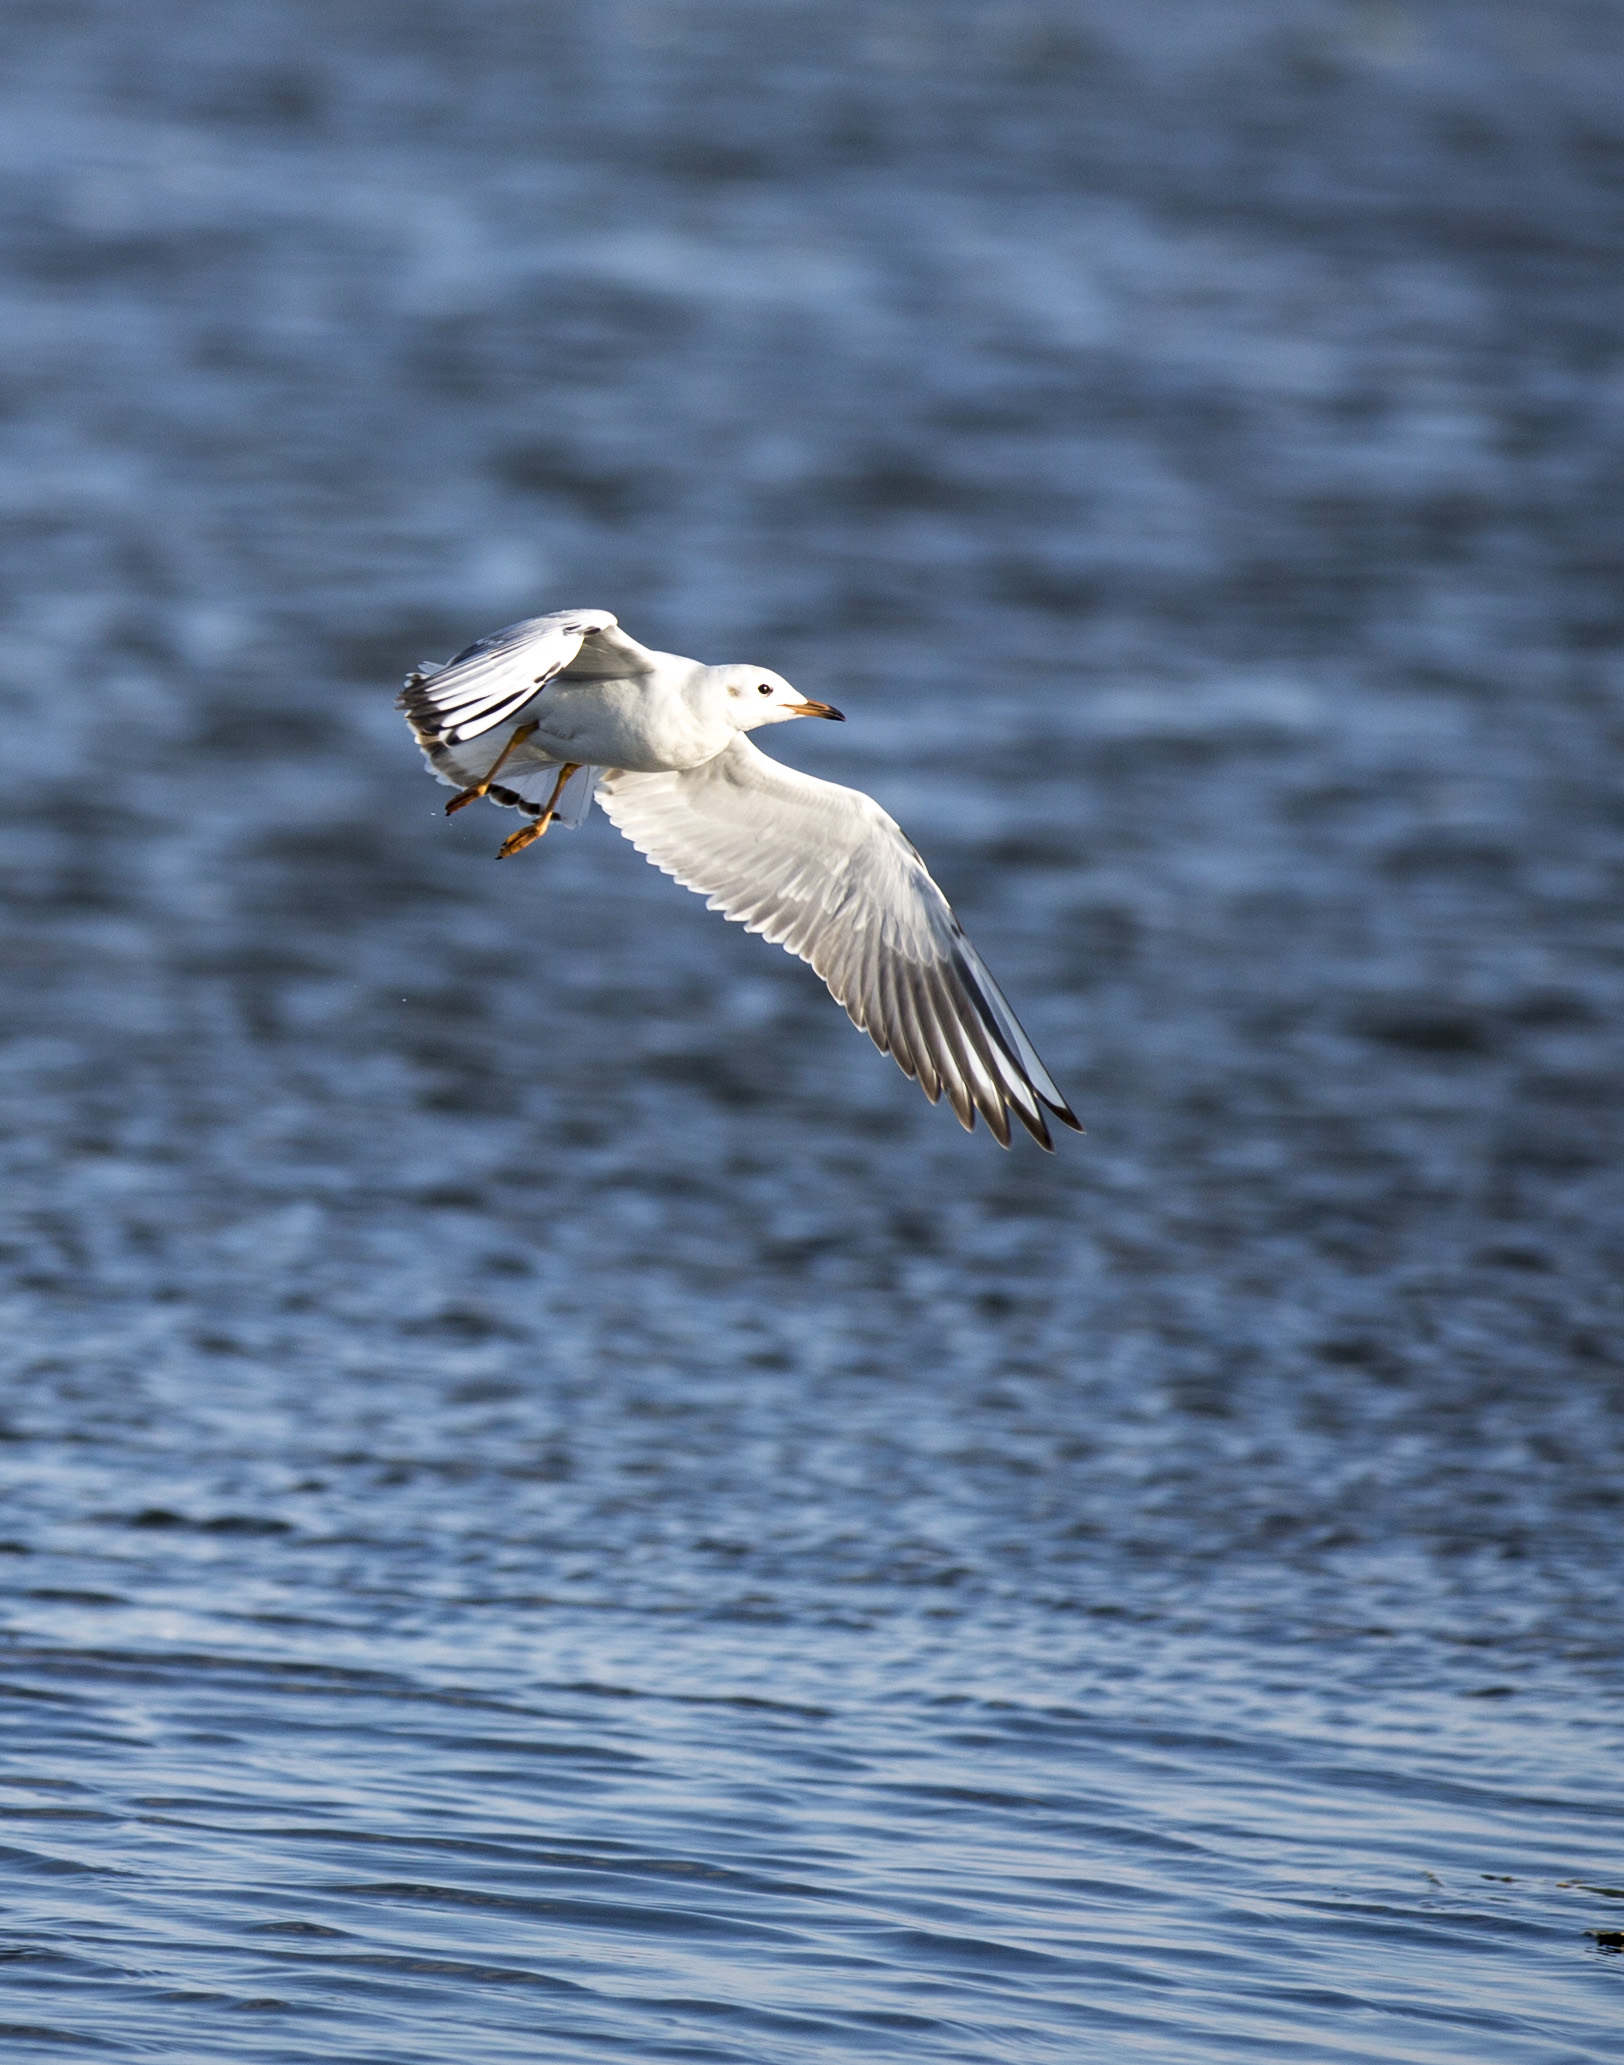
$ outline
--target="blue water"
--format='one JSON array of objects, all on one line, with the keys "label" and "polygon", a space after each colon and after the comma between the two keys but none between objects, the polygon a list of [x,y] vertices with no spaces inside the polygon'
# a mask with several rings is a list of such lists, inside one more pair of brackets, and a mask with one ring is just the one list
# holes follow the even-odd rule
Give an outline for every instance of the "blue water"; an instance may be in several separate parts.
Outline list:
[{"label": "blue water", "polygon": [[[1624,1201],[1620,1180],[1624,687],[1624,16],[1589,5],[826,5],[61,1],[0,19],[0,692],[4,698],[0,1641],[0,2018],[9,2057],[451,2065],[542,2059],[1569,2065],[1617,2056],[1624,1999],[1619,1526],[1624,1514]],[[534,609],[602,604],[653,645],[773,666],[850,720],[774,734],[775,753],[877,793],[919,843],[1090,1130],[1052,1157],[965,1135],[850,1029],[807,971],[703,911],[596,820],[495,868],[496,812],[444,817],[390,700],[405,668]]]}]

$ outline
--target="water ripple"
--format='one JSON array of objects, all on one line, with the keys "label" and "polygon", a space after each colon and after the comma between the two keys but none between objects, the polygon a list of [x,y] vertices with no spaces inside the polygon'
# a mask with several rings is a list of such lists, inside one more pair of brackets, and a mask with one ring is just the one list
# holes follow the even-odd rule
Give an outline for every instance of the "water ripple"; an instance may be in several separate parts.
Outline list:
[{"label": "water ripple", "polygon": [[[840,9],[739,0],[331,9],[306,0],[83,1],[0,13],[0,697],[13,750],[0,769],[0,1478],[0,1958],[7,2052],[253,2065],[1106,2060],[1541,2065],[1613,2055],[1619,2012],[1619,1510],[1624,1501],[1619,892],[1623,32],[1607,8],[1305,8],[1277,0]],[[602,602],[673,650],[756,655],[849,714],[783,753],[877,794],[919,841],[1091,1129],[1052,1161],[967,1140],[844,1025],[808,973],[684,900],[599,825],[493,869],[494,817],[443,819],[389,702],[404,667],[561,599]]]}]

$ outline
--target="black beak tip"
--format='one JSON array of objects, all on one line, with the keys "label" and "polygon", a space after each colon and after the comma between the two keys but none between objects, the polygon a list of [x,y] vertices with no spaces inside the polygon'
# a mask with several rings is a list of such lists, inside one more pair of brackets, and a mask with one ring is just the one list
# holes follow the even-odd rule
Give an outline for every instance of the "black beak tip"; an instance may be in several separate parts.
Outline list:
[{"label": "black beak tip", "polygon": [[846,721],[843,713],[829,705],[827,709],[826,714],[830,720],[835,721],[842,722]]}]

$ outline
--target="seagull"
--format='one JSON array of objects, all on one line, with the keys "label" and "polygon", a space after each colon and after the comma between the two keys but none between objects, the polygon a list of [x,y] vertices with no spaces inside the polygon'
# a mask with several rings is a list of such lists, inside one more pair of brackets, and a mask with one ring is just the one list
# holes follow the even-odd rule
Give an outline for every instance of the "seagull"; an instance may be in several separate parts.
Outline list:
[{"label": "seagull", "polygon": [[918,854],[891,817],[866,794],[791,770],[757,750],[747,733],[797,717],[844,721],[839,709],[803,697],[772,670],[748,665],[710,665],[643,647],[605,610],[578,608],[530,618],[480,639],[443,666],[419,665],[397,698],[433,775],[458,791],[446,807],[448,815],[483,797],[528,819],[502,843],[497,857],[509,858],[542,837],[553,823],[581,823],[595,798],[610,820],[652,863],[728,917],[810,964],[851,1018],[936,1103],[943,1094],[967,1131],[979,1113],[1002,1146],[1009,1146],[1011,1113],[1046,1150],[1054,1147],[1045,1113],[1080,1132],[1081,1127]]}]

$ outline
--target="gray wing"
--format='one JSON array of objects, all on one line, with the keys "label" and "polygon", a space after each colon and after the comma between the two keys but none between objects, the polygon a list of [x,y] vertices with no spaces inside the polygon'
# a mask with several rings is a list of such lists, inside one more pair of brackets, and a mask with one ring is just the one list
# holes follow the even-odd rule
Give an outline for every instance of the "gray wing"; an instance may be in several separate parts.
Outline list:
[{"label": "gray wing", "polygon": [[557,611],[512,625],[471,644],[442,668],[420,667],[409,675],[398,701],[425,753],[475,740],[519,712],[546,683],[557,675],[618,677],[649,671],[655,657],[619,629],[615,617],[605,610]]},{"label": "gray wing", "polygon": [[742,734],[716,758],[692,770],[646,774],[613,770],[598,783],[598,800],[611,820],[657,867],[708,898],[708,906],[810,963],[855,1023],[919,1082],[933,1103],[944,1092],[967,1130],[979,1111],[1002,1144],[1010,1143],[1010,1111],[1045,1148],[1053,1147],[1043,1107],[1068,1126],[1082,1130],[920,858],[893,820],[868,796],[786,768],[758,752]]}]

